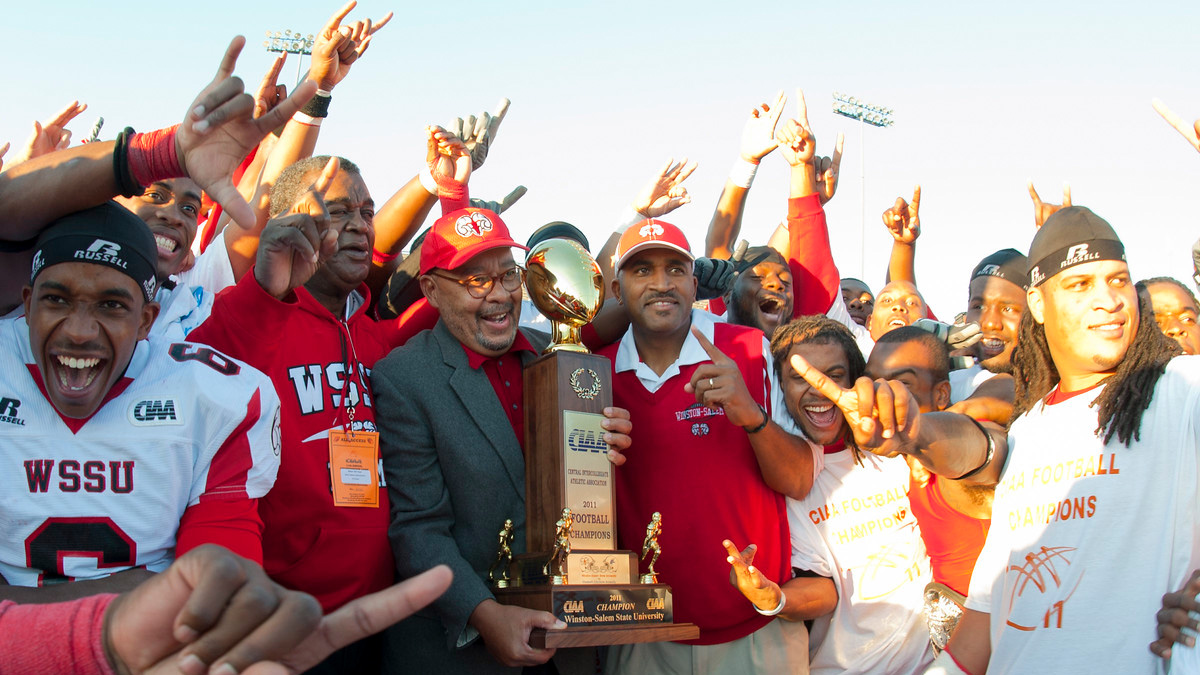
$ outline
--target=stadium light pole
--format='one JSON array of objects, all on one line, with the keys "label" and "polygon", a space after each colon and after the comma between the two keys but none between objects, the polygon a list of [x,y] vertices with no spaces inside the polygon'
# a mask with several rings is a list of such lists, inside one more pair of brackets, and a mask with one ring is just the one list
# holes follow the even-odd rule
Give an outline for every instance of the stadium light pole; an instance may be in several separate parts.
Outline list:
[{"label": "stadium light pole", "polygon": [[860,277],[865,279],[865,146],[864,130],[867,125],[883,128],[892,126],[894,122],[892,115],[894,111],[890,108],[865,102],[860,99],[834,91],[832,109],[834,113],[862,122],[860,129],[860,156],[861,178],[860,217]]},{"label": "stadium light pole", "polygon": [[310,34],[306,36],[290,30],[272,32],[268,30],[266,34],[267,39],[262,43],[268,52],[285,52],[291,54],[298,54],[296,83],[301,82],[301,67],[305,54],[310,56],[314,42],[314,35]]}]

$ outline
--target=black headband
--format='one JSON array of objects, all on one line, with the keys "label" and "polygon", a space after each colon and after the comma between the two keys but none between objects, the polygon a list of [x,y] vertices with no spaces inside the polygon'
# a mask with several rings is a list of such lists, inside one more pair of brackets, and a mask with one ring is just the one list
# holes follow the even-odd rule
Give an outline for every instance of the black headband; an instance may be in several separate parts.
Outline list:
[{"label": "black headband", "polygon": [[1029,261],[1027,257],[1014,249],[1009,248],[998,251],[986,257],[978,263],[972,272],[970,281],[982,276],[993,276],[1001,278],[1027,290],[1029,285]]},{"label": "black headband", "polygon": [[1030,269],[1030,281],[1033,286],[1039,286],[1049,278],[1068,268],[1085,263],[1104,260],[1125,261],[1126,259],[1123,243],[1117,240],[1107,239],[1093,239],[1089,241],[1082,241],[1053,251],[1042,258]]},{"label": "black headband", "polygon": [[153,235],[143,221],[125,208],[112,202],[100,206],[73,213],[60,219],[46,229],[38,239],[30,276],[31,286],[44,269],[60,263],[83,262],[108,266],[130,277],[139,286],[147,302],[153,301],[157,290],[157,248]]}]

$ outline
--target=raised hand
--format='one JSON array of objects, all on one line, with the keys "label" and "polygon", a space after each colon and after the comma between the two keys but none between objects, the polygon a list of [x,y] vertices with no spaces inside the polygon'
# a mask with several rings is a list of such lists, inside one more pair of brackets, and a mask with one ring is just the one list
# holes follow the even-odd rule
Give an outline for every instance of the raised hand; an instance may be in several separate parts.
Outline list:
[{"label": "raised hand", "polygon": [[798,113],[796,118],[787,121],[781,129],[777,132],[776,137],[783,156],[790,166],[795,167],[801,164],[811,164],[815,155],[816,142],[807,118],[807,109],[802,89],[797,89],[797,103]]},{"label": "raised hand", "polygon": [[722,543],[728,555],[727,560],[731,566],[730,581],[741,593],[757,607],[765,611],[775,610],[783,596],[782,591],[776,583],[767,578],[752,564],[758,548],[754,543],[750,544],[740,552],[731,540],[726,539]]},{"label": "raised hand", "polygon": [[859,448],[884,456],[894,456],[901,453],[903,444],[916,437],[919,430],[920,413],[917,401],[904,385],[898,381],[872,380],[861,376],[854,384],[852,389],[844,389],[812,366],[801,355],[793,354],[790,363],[794,370],[816,390],[841,409]]},{"label": "raised hand", "polygon": [[689,383],[684,386],[684,391],[695,395],[697,402],[715,410],[722,409],[730,423],[743,427],[755,427],[761,424],[765,413],[752,398],[736,363],[722,352],[695,327],[691,331],[713,363],[702,363],[695,370]]},{"label": "raised hand", "polygon": [[1152,100],[1152,104],[1156,111],[1170,124],[1198,151],[1200,151],[1200,119],[1196,120],[1192,125],[1188,125],[1183,119],[1168,107],[1160,100],[1156,98]]},{"label": "raised hand", "polygon": [[472,163],[470,154],[464,142],[447,130],[439,126],[427,126],[426,130],[427,138],[427,165],[435,181],[439,187],[453,183],[465,185],[468,181],[472,171]]},{"label": "raised hand", "polygon": [[779,90],[776,95],[773,104],[763,103],[753,109],[743,128],[740,149],[740,155],[743,160],[756,164],[778,147],[778,142],[775,137],[775,130],[779,119],[787,100],[784,90]]},{"label": "raised hand", "polygon": [[844,135],[839,131],[832,157],[814,157],[813,160],[816,177],[816,191],[822,204],[826,203],[834,196],[837,186],[843,152]]},{"label": "raised hand", "polygon": [[286,85],[277,84],[278,77],[286,60],[287,52],[280,52],[272,63],[262,80],[255,96],[254,117],[259,118],[267,113],[287,97]]},{"label": "raised hand", "polygon": [[471,198],[470,203],[472,207],[488,209],[498,214],[502,214],[508,209],[527,192],[527,188],[523,185],[519,185],[499,202]]},{"label": "raised hand", "polygon": [[451,122],[448,130],[464,142],[471,155],[472,161],[472,170],[478,170],[483,164],[488,154],[491,143],[495,140],[500,125],[503,121],[511,103],[508,98],[502,98],[497,105],[493,113],[484,112],[477,118],[473,115],[469,115],[466,119],[459,117]]},{"label": "raised hand", "polygon": [[214,78],[196,97],[176,134],[176,152],[181,168],[242,227],[250,229],[256,226],[256,215],[232,183],[232,174],[248,153],[269,133],[286,122],[315,93],[316,85],[310,81],[303,82],[288,98],[259,118],[253,117],[254,101],[244,90],[243,81],[232,75],[239,54],[245,43],[243,36],[236,36],[230,44]]},{"label": "raised hand", "polygon": [[686,157],[677,164],[673,158],[669,158],[661,170],[644,187],[632,204],[634,210],[646,218],[662,217],[683,205],[691,201],[686,188],[682,184],[694,171],[697,166],[696,162],[689,163]]},{"label": "raised hand", "polygon": [[256,278],[262,288],[273,297],[281,298],[308,281],[317,269],[320,259],[333,253],[337,244],[337,232],[329,228],[330,217],[323,199],[339,170],[338,157],[332,157],[315,183],[287,214],[269,221],[262,233],[254,269]]},{"label": "raised hand", "polygon": [[312,52],[309,78],[315,81],[322,90],[330,91],[345,78],[354,62],[364,54],[369,45],[372,36],[389,22],[394,14],[390,12],[377,23],[372,23],[370,19],[343,26],[341,22],[356,6],[356,0],[351,0],[330,18],[317,37]]},{"label": "raised hand", "polygon": [[921,188],[918,184],[914,189],[911,203],[906,203],[903,198],[898,197],[893,206],[885,211],[882,215],[883,222],[898,243],[911,245],[920,237],[920,230],[919,208],[921,195]]},{"label": "raised hand", "polygon": [[74,100],[56,115],[43,123],[37,121],[33,123],[34,129],[24,148],[17,155],[13,157],[10,163],[15,164],[59,150],[64,149],[70,145],[71,132],[65,128],[68,123],[87,109],[87,105]]},{"label": "raised hand", "polygon": [[1072,206],[1070,188],[1068,184],[1064,184],[1063,193],[1063,200],[1062,204],[1053,204],[1043,202],[1034,187],[1032,180],[1028,181],[1028,188],[1034,207],[1035,226],[1038,230],[1050,216],[1063,208]]}]

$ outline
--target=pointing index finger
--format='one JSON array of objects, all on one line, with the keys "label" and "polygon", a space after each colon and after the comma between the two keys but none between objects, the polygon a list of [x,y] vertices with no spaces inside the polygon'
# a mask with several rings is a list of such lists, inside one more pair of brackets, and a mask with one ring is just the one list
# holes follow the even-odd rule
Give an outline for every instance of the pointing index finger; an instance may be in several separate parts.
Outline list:
[{"label": "pointing index finger", "polygon": [[340,169],[340,163],[339,158],[335,156],[330,158],[317,181],[313,184],[313,189],[323,200],[334,179],[337,175]]},{"label": "pointing index finger", "polygon": [[809,128],[809,123],[807,115],[807,107],[802,89],[797,88],[797,92],[798,120],[802,123],[805,128]]},{"label": "pointing index finger", "polygon": [[852,407],[848,408],[843,405],[844,396],[847,392],[821,372],[814,368],[800,354],[793,354],[790,359],[791,367],[814,388],[845,412],[855,413],[858,411]]},{"label": "pointing index finger", "polygon": [[1035,188],[1032,180],[1030,179],[1028,182],[1028,190],[1032,200],[1035,204],[1040,206],[1042,203],[1040,197]]},{"label": "pointing index finger", "polygon": [[357,0],[351,0],[330,18],[323,30],[326,35],[330,35],[334,31],[338,29],[343,19],[357,6]]},{"label": "pointing index finger", "polygon": [[914,189],[912,200],[910,204],[910,211],[915,218],[918,215],[921,196],[921,187],[918,183]]},{"label": "pointing index finger", "polygon": [[698,327],[692,326],[691,331],[707,354],[712,360],[714,364],[722,365],[732,360],[727,356],[710,341],[704,335]]}]

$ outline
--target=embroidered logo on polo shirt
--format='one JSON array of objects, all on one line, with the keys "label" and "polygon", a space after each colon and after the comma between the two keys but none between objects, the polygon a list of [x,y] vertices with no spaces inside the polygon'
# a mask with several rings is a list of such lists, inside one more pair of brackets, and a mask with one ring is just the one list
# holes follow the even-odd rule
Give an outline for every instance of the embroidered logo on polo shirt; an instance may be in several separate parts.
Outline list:
[{"label": "embroidered logo on polo shirt", "polygon": [[694,423],[691,428],[691,431],[694,436],[704,436],[709,434],[710,430],[708,424],[704,423]]}]

